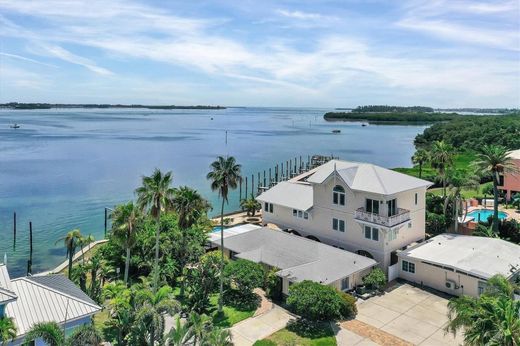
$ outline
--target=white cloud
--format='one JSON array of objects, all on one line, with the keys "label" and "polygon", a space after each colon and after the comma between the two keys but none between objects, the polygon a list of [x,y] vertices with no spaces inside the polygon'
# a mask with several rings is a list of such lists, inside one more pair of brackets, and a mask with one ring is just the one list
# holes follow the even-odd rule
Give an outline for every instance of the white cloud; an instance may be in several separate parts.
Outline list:
[{"label": "white cloud", "polygon": [[54,45],[52,46],[41,46],[44,50],[53,56],[73,64],[76,64],[84,67],[98,74],[103,75],[112,75],[113,73],[107,69],[98,66],[93,62],[89,59],[76,55],[59,46]]},{"label": "white cloud", "polygon": [[285,17],[292,18],[300,20],[323,20],[332,17],[322,15],[322,14],[317,13],[313,13],[298,11],[297,10],[293,11],[279,9],[275,12],[278,14]]},{"label": "white cloud", "polygon": [[34,59],[22,56],[16,54],[12,54],[3,52],[0,52],[0,55],[6,57],[15,59],[29,62],[34,63],[40,65],[57,68],[57,66],[39,61]]}]

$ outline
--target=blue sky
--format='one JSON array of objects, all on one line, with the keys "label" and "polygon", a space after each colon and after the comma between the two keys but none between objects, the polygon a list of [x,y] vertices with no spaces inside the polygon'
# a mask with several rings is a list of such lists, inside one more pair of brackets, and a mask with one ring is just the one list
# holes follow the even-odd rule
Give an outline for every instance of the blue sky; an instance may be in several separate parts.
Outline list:
[{"label": "blue sky", "polygon": [[368,104],[424,105],[439,107],[520,107],[520,1],[419,0],[261,1],[216,1],[52,0],[0,0],[0,102],[15,101],[23,102],[191,104],[208,104],[258,106],[344,107]]}]

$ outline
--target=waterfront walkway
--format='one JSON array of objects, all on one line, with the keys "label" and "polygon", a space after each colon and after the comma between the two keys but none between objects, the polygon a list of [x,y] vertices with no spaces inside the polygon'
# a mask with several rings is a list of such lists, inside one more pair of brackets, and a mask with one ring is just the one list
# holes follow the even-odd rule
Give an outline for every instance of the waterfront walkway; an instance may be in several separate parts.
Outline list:
[{"label": "waterfront walkway", "polygon": [[[73,262],[75,262],[79,260],[83,255],[86,255],[93,249],[97,246],[104,243],[108,241],[107,239],[101,239],[103,240],[98,240],[93,242],[89,244],[83,248],[83,251],[79,250],[74,256],[73,258]],[[67,259],[56,267],[54,269],[38,273],[32,275],[37,276],[42,276],[46,275],[59,273],[66,269],[68,265],[68,259]]]}]

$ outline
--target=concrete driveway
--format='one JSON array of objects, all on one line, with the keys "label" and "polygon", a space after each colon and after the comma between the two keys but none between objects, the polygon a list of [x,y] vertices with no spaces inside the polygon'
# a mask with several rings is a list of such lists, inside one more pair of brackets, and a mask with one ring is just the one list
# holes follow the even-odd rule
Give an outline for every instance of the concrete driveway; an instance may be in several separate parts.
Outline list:
[{"label": "concrete driveway", "polygon": [[[358,304],[358,313],[356,320],[361,323],[353,324],[347,329],[357,334],[365,336],[364,342],[370,341],[382,344],[377,338],[377,330],[381,331],[382,336],[389,334],[402,340],[404,344],[409,344],[426,346],[441,345],[461,345],[463,341],[462,335],[458,333],[456,338],[451,334],[445,334],[443,330],[447,323],[447,299],[407,284],[397,284],[394,289],[381,296],[376,296]],[[371,333],[355,331],[361,326],[365,326],[368,330],[372,329]]]},{"label": "concrete driveway", "polygon": [[250,346],[256,341],[265,338],[279,330],[285,327],[287,323],[295,317],[282,308],[276,305],[274,305],[272,309],[258,316],[246,319],[230,328],[233,344],[236,346]]}]

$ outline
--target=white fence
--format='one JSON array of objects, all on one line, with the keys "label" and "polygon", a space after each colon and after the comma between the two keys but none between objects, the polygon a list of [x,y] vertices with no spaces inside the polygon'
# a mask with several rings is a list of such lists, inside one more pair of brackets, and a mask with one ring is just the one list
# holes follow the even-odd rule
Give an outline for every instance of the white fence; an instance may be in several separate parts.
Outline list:
[{"label": "white fence", "polygon": [[389,282],[396,279],[398,276],[399,272],[398,263],[395,264],[388,267],[388,280]]}]

